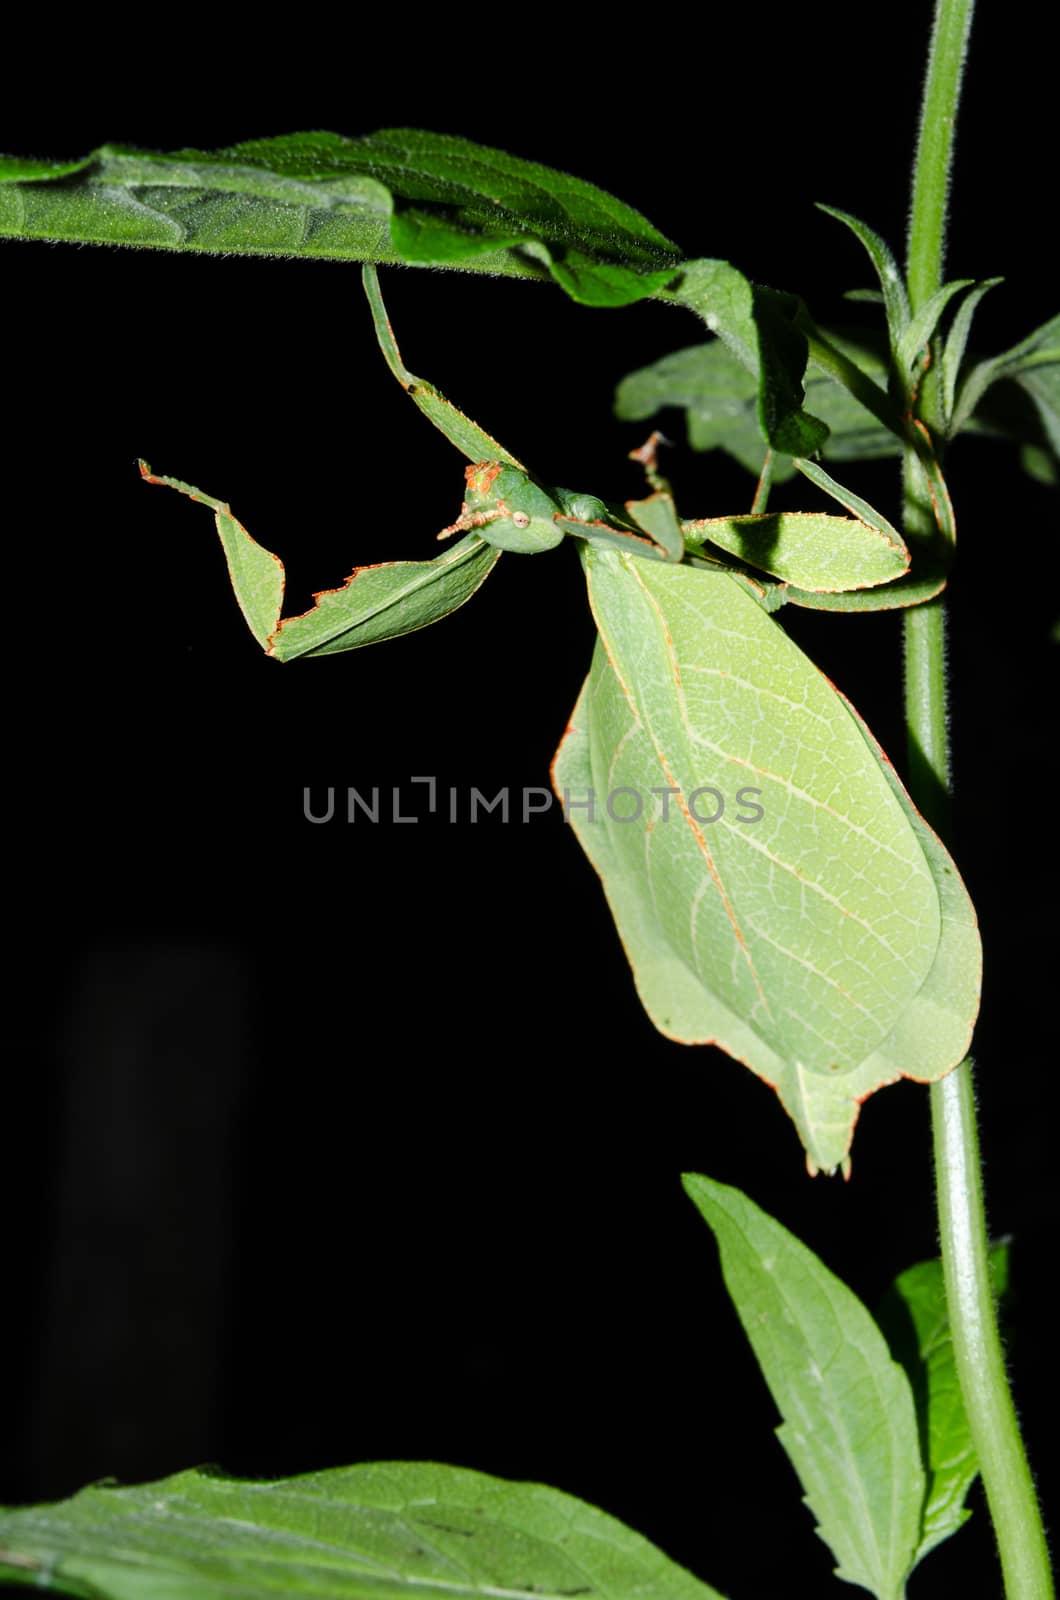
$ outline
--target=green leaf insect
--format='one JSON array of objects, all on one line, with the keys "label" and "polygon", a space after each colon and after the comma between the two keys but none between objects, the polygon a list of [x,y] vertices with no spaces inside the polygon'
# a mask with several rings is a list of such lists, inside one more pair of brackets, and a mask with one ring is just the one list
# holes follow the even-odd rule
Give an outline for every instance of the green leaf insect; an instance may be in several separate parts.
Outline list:
[{"label": "green leaf insect", "polygon": [[[685,1042],[714,1042],[772,1083],[797,1125],[812,1171],[844,1165],[860,1101],[903,1074],[927,1081],[955,1066],[967,1045],[978,997],[979,947],[971,906],[946,852],[914,810],[895,775],[855,712],[768,616],[790,585],[840,598],[902,580],[910,555],[891,524],[814,462],[795,457],[796,468],[853,516],[798,513],[679,521],[669,492],[650,469],[654,493],[621,505],[540,483],[513,454],[403,364],[372,266],[363,274],[379,341],[391,370],[419,408],[469,460],[461,514],[441,537],[462,536],[442,558],[361,568],[303,616],[280,621],[283,567],[242,529],[226,506],[173,479],[158,479],[213,506],[237,596],[258,642],[279,659],[349,649],[425,625],[457,607],[480,585],[501,550],[540,553],[571,534],[580,543],[599,640],[590,676],[555,764],[555,780],[582,843],[601,875],[647,1011],[661,1032]],[[609,798],[617,788],[634,795],[636,816],[615,816]]]}]

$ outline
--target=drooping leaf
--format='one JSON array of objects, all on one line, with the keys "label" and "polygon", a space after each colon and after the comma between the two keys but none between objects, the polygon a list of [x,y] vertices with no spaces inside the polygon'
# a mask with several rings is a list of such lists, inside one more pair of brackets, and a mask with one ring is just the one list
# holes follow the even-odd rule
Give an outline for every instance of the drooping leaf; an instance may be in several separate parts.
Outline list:
[{"label": "drooping leaf", "polygon": [[820,1534],[837,1558],[836,1576],[870,1590],[880,1600],[900,1600],[917,1551],[925,1485],[912,1392],[906,1376],[865,1306],[809,1249],[738,1190],[697,1175],[687,1175],[684,1187],[716,1236],[726,1285],[783,1421],[777,1433],[798,1474]]},{"label": "drooping leaf", "polygon": [[827,425],[803,409],[803,384],[808,352],[806,340],[798,325],[800,305],[796,298],[756,286],[726,261],[704,259],[685,262],[675,286],[658,297],[677,300],[696,312],[754,378],[757,386],[757,419],[764,445],[791,455],[811,455],[821,448],[827,436]]},{"label": "drooping leaf", "polygon": [[770,447],[797,456],[809,456],[822,447],[827,438],[827,424],[803,409],[805,376],[809,347],[799,324],[802,306],[797,297],[757,285],[752,285],[752,304],[760,367],[759,388],[759,419]]},{"label": "drooping leaf", "polygon": [[[916,1561],[957,1531],[971,1515],[964,1502],[979,1469],[956,1370],[941,1260],[937,1259],[916,1264],[899,1275],[880,1308],[878,1320],[896,1358],[903,1364],[910,1381],[918,1416],[922,1450],[927,1469],[927,1487]],[[992,1246],[989,1261],[995,1298],[1002,1299],[1008,1287],[1009,1257],[1006,1241]]]},{"label": "drooping leaf", "polygon": [[168,486],[213,509],[235,596],[253,635],[268,654],[282,661],[355,649],[425,627],[456,610],[482,585],[501,553],[472,532],[431,561],[390,561],[355,568],[342,586],[315,594],[315,605],[307,613],[280,620],[285,578],[282,561],[255,541],[233,515],[228,505],[177,479],[153,474],[141,461],[141,473],[147,482]]},{"label": "drooping leaf", "polygon": [[248,1482],[194,1470],[138,1487],[93,1486],[56,1505],[0,1512],[0,1578],[16,1584],[97,1600],[256,1600],[275,1595],[320,1600],[480,1600],[564,1600],[596,1596],[614,1600],[719,1600],[717,1594],[620,1522],[572,1496],[538,1484],[512,1482],[449,1466],[398,1462],[360,1465],[270,1482]]},{"label": "drooping leaf", "polygon": [[[956,1065],[966,1050],[978,1004],[980,953],[974,914],[951,859],[918,814],[857,713],[750,596],[724,571],[665,565],[590,547],[582,553],[601,642],[553,769],[556,792],[594,803],[569,812],[575,831],[601,878],[645,1007],[659,1031],[685,1043],[717,1043],[774,1087],[797,1126],[813,1169],[835,1170],[847,1155],[860,1104],[873,1090],[902,1076],[934,1080]],[[633,791],[641,805],[632,820],[618,821],[605,798],[619,787]]]},{"label": "drooping leaf", "polygon": [[622,305],[642,298],[671,280],[681,259],[675,247],[638,212],[588,182],[463,139],[414,129],[389,129],[352,139],[328,132],[299,133],[247,142],[213,152],[188,149],[162,154],[108,145],[79,161],[53,162],[0,157],[0,233],[21,237],[139,245],[174,249],[414,263],[556,279],[575,300],[594,305]]}]

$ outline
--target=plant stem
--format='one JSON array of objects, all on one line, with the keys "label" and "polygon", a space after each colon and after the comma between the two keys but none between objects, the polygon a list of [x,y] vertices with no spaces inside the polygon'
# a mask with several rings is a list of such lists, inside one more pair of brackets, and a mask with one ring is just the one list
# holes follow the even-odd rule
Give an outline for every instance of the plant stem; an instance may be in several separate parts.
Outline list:
[{"label": "plant stem", "polygon": [[931,1087],[939,1215],[949,1318],[960,1382],[998,1543],[1006,1594],[1010,1600],[1050,1600],[1054,1593],[1047,1546],[1036,1495],[1006,1375],[989,1275],[988,1250],[971,1060]]},{"label": "plant stem", "polygon": [[913,314],[941,286],[945,237],[945,225],[953,141],[965,53],[975,0],[937,0],[923,99],[914,174],[908,239],[907,282]]},{"label": "plant stem", "polygon": [[[975,0],[937,0],[921,109],[907,244],[907,282],[912,314],[941,286],[950,170],[963,67]],[[922,379],[919,414],[932,427],[939,420],[940,376],[938,360],[933,362]]]},{"label": "plant stem", "polygon": [[[958,1376],[997,1540],[1008,1600],[1050,1600],[1054,1593],[1042,1521],[1006,1375],[989,1272],[987,1236],[970,1058],[931,1088],[938,1212],[949,1321]],[[963,62],[974,0],[937,0],[914,174],[907,272],[913,314],[941,284],[948,181]],[[945,606],[940,598],[905,613],[905,699],[911,794],[929,821],[944,837],[949,830],[950,770],[946,715]],[[904,462],[904,508],[907,534],[922,541],[932,535],[929,501],[919,463],[909,449]],[[925,407],[930,424],[932,401],[928,394]]]}]

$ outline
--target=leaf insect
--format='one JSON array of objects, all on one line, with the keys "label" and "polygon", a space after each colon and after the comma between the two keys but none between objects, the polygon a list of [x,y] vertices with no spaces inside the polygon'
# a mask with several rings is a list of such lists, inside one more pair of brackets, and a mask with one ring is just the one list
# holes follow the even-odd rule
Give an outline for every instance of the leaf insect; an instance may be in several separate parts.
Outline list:
[{"label": "leaf insect", "polygon": [[[553,783],[601,880],[645,1007],[659,1031],[684,1043],[715,1043],[771,1084],[797,1126],[811,1171],[849,1169],[849,1148],[860,1105],[875,1089],[904,1075],[924,1081],[940,1077],[964,1057],[978,1004],[981,950],[971,904],[946,850],[914,808],[886,757],[854,709],[769,615],[781,604],[885,598],[908,582],[909,551],[886,519],[810,460],[795,460],[800,471],[852,514],[775,513],[680,521],[670,491],[656,476],[652,494],[620,505],[542,483],[521,461],[402,362],[372,266],[363,276],[379,343],[391,371],[418,407],[468,460],[461,513],[440,537],[455,540],[434,559],[361,566],[302,615],[282,619],[283,563],[248,534],[225,504],[176,479],[142,473],[212,507],[238,602],[259,645],[281,661],[354,649],[431,624],[471,598],[503,552],[537,555],[574,536],[580,547],[598,639],[591,668],[553,766]],[[761,817],[702,816],[695,795],[744,785],[760,790]],[[618,787],[639,799],[636,816],[618,818],[602,800]]]}]

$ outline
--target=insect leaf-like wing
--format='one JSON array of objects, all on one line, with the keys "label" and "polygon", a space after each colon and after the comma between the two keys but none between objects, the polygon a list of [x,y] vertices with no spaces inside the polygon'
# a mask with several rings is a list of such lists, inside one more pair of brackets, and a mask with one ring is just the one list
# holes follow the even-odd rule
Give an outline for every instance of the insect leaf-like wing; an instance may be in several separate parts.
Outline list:
[{"label": "insect leaf-like wing", "polygon": [[[663,1033],[685,1043],[716,1043],[772,1085],[799,1129],[812,1169],[834,1170],[847,1156],[860,1103],[877,1088],[902,1076],[935,1080],[959,1062],[967,1048],[979,998],[980,950],[973,909],[951,859],[913,807],[893,770],[856,712],[752,598],[724,572],[669,566],[590,547],[582,553],[601,640],[553,772],[560,798],[593,798],[593,809],[571,808],[574,829],[601,877],[648,1015]],[[644,806],[638,821],[619,821],[605,800],[619,789],[634,791]],[[754,790],[754,799],[737,804],[740,790]]]}]

